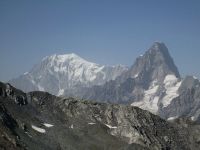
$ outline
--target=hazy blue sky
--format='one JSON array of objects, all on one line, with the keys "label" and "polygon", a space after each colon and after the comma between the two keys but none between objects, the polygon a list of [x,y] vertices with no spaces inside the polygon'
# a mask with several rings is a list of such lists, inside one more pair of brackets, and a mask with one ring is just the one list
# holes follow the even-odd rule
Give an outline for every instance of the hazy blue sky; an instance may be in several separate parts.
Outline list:
[{"label": "hazy blue sky", "polygon": [[0,0],[0,66],[1,70],[0,77],[0,81],[5,81],[15,77],[31,69],[32,66],[38,62],[45,56],[56,53],[61,54],[74,52],[86,59],[101,64],[106,64],[110,65],[117,64],[122,64],[130,66],[134,61],[136,57],[143,53],[146,49],[150,47],[154,41],[161,41],[165,43],[169,49],[182,75],[189,74],[193,74],[200,77],[200,0],[62,0]]}]

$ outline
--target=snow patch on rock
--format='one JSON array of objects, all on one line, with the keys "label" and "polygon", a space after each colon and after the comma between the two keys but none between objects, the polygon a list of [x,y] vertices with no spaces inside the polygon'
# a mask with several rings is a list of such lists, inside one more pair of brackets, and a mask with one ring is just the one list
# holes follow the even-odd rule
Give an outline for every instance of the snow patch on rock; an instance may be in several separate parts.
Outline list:
[{"label": "snow patch on rock", "polygon": [[60,89],[58,93],[58,96],[62,96],[64,93],[64,89]]},{"label": "snow patch on rock", "polygon": [[156,94],[156,93],[159,87],[159,85],[156,85],[156,81],[155,81],[151,83],[153,84],[149,87],[149,89],[144,92],[144,96],[143,100],[135,102],[134,102],[130,105],[138,107],[142,109],[147,110],[155,114],[157,113],[158,109],[158,104],[157,106],[159,99],[158,95],[157,97]]},{"label": "snow patch on rock", "polygon": [[33,130],[34,129],[36,131],[41,133],[45,133],[47,131],[45,129],[37,127],[38,126],[33,125],[31,126]]},{"label": "snow patch on rock", "polygon": [[162,101],[163,107],[167,107],[171,102],[173,99],[179,96],[178,91],[179,88],[182,82],[180,80],[179,82],[175,75],[167,75],[165,78],[164,82],[164,86],[166,91],[166,95],[163,97]]},{"label": "snow patch on rock", "polygon": [[193,121],[195,121],[196,120],[194,116],[192,116],[191,119]]},{"label": "snow patch on rock", "polygon": [[54,126],[54,125],[46,123],[43,124],[44,126],[49,128]]},{"label": "snow patch on rock", "polygon": [[140,73],[138,73],[134,75],[134,78],[137,78],[139,74]]},{"label": "snow patch on rock", "polygon": [[116,129],[117,127],[118,126],[113,126],[106,124],[105,124],[108,128],[112,129]]},{"label": "snow patch on rock", "polygon": [[73,129],[74,128],[73,123],[69,128]]},{"label": "snow patch on rock", "polygon": [[172,116],[174,117],[169,117],[167,120],[169,121],[174,120],[178,118],[178,116]]},{"label": "snow patch on rock", "polygon": [[97,124],[95,123],[91,123],[93,122],[87,124],[92,125]]},{"label": "snow patch on rock", "polygon": [[195,76],[193,76],[194,79],[199,79]]}]

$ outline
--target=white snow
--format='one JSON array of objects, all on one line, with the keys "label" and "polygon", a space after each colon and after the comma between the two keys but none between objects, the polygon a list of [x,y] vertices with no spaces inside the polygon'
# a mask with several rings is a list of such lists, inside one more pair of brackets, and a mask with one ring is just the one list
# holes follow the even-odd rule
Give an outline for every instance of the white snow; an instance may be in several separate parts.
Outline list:
[{"label": "white snow", "polygon": [[134,102],[130,105],[138,107],[142,109],[147,110],[155,114],[157,113],[158,109],[158,104],[157,106],[159,99],[159,97],[157,96],[153,97],[150,98],[149,96],[149,100],[146,96],[145,99],[146,100],[135,102]]},{"label": "white snow", "polygon": [[73,53],[71,54],[60,55],[56,55],[50,56],[51,62],[50,68],[51,67],[52,67],[54,72],[58,74],[63,74],[66,76],[68,76],[68,80],[72,80],[72,84],[75,80],[74,85],[76,82],[81,83],[86,83],[94,81],[97,77],[97,74],[103,74],[102,79],[103,77],[105,81],[104,71],[103,70],[105,66],[103,66],[90,62],[87,61],[77,55]]},{"label": "white snow", "polygon": [[[144,97],[142,100],[135,102],[134,102],[130,105],[135,106],[136,106],[142,109],[147,110],[155,114],[157,113],[158,109],[159,96],[157,95],[157,91],[160,85],[158,85],[156,80],[152,82],[150,87],[149,88],[149,89],[144,92]],[[178,92],[179,86],[180,88],[181,82],[177,77],[176,79],[176,76],[172,74],[170,74],[166,76],[163,83],[164,85],[164,91],[166,94],[160,101],[162,102],[163,106],[163,107],[167,107],[171,102],[173,99],[179,96]]]},{"label": "white snow", "polygon": [[43,133],[47,132],[46,131],[46,130],[33,125],[31,127],[38,132]]},{"label": "white snow", "polygon": [[87,124],[92,125],[97,124],[95,123],[91,123],[93,122]]},{"label": "white snow", "polygon": [[192,117],[191,115],[191,120],[194,121],[196,121],[197,120],[199,116],[199,112],[197,113],[195,113]]},{"label": "white snow", "polygon": [[105,67],[94,63],[90,62],[87,61],[77,55],[73,53],[72,54],[58,55],[54,55],[50,57],[51,59],[51,65],[54,69],[55,72],[68,73],[69,73],[70,70],[71,72],[72,73],[68,76],[71,78],[75,78],[80,81],[83,82],[82,79],[83,75],[87,81],[92,81],[96,79],[96,74],[103,71],[101,70]]},{"label": "white snow", "polygon": [[158,110],[158,106],[157,106],[159,99],[158,95],[157,97],[156,94],[156,93],[159,87],[159,85],[156,85],[157,81],[153,81],[151,85],[148,90],[147,89],[144,93],[144,97],[143,100],[135,102],[134,102],[130,105],[138,107],[142,109],[147,110],[155,114],[156,114],[156,113]]},{"label": "white snow", "polygon": [[43,87],[42,86],[38,84],[38,87],[39,91],[45,91]]},{"label": "white snow", "polygon": [[194,79],[199,79],[195,76],[193,76]]},{"label": "white snow", "polygon": [[[102,80],[106,80],[105,73],[105,69],[104,71],[105,66],[90,62],[87,61],[77,55],[73,53],[69,54],[61,55],[54,55],[49,57],[50,61],[50,68],[52,67],[54,72],[63,74],[68,75],[68,79],[70,80],[74,80],[78,82],[82,82],[84,83],[91,82],[95,80],[96,80],[98,74],[101,74],[102,76]],[[122,72],[120,71],[119,70],[118,75]],[[118,67],[116,66],[115,66],[116,68]]]},{"label": "white snow", "polygon": [[43,125],[49,128],[54,126],[54,125],[46,123],[43,124]]},{"label": "white snow", "polygon": [[137,78],[139,74],[140,73],[138,73],[134,75],[134,78]]},{"label": "white snow", "polygon": [[[73,53],[69,54],[59,55],[56,54],[49,56],[43,58],[41,63],[40,63],[27,74],[28,78],[37,89],[37,90],[50,92],[56,95],[62,95],[64,91],[64,90],[71,89],[75,88],[79,86],[84,87],[89,87],[95,85],[101,85],[110,80],[114,80],[117,77],[123,72],[127,70],[127,67],[121,66],[123,65],[111,66],[105,66],[90,62],[84,59]],[[47,87],[47,84],[42,84],[47,82],[51,82],[54,84],[49,84],[49,86],[55,86],[53,87]],[[49,88],[52,89],[56,89],[52,91],[54,92],[48,90]]]},{"label": "white snow", "polygon": [[193,115],[191,118],[192,121],[195,121],[195,117]]},{"label": "white snow", "polygon": [[69,128],[73,129],[74,128],[73,123]]},{"label": "white snow", "polygon": [[175,117],[170,117],[167,119],[168,121],[173,120],[178,118],[178,116],[173,116]]},{"label": "white snow", "polygon": [[108,128],[112,129],[116,129],[117,127],[118,126],[113,126],[106,124],[105,124]]},{"label": "white snow", "polygon": [[177,82],[178,79],[177,79],[175,75],[171,74],[170,74],[166,76],[164,80],[164,84],[167,86],[170,86]]},{"label": "white snow", "polygon": [[167,75],[165,78],[164,82],[164,86],[166,90],[166,94],[163,98],[162,101],[163,107],[167,107],[171,102],[173,99],[179,96],[178,91],[179,88],[181,84],[181,81],[178,81],[178,80],[175,75]]},{"label": "white snow", "polygon": [[58,93],[58,96],[60,96],[64,94],[64,89],[60,89]]},{"label": "white snow", "polygon": [[29,72],[25,72],[24,75],[27,75],[28,73]]}]

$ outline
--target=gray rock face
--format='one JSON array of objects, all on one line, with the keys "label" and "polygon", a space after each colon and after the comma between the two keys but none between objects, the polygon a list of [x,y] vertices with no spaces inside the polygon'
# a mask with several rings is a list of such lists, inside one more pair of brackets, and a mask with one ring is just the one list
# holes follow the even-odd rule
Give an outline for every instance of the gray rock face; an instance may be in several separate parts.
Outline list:
[{"label": "gray rock face", "polygon": [[122,80],[122,81],[127,79],[130,78],[138,78],[145,84],[146,82],[147,86],[146,84],[147,87],[149,83],[153,81],[158,80],[158,82],[163,82],[163,81],[168,74],[173,74],[178,78],[180,78],[180,75],[177,68],[174,63],[174,62],[169,53],[167,48],[164,43],[155,42],[145,53],[145,54],[137,58],[135,62],[129,70],[121,76]]},{"label": "gray rock face", "polygon": [[[179,124],[167,122],[159,117],[136,107],[116,104],[109,104],[80,100],[73,98],[60,98],[44,92],[39,92],[24,93],[12,87],[2,83],[0,83],[0,132],[0,147],[7,149],[20,149],[41,150],[70,149],[74,150],[83,149],[83,150],[92,149],[102,150],[100,149],[113,150],[121,149],[128,150],[141,150],[148,149],[167,150],[171,149],[176,150],[195,150],[200,148],[198,141],[199,135],[195,132],[190,132],[200,128],[185,128],[185,124],[179,123]],[[24,97],[27,101],[27,103],[23,105],[18,105],[13,97]]]},{"label": "gray rock face", "polygon": [[54,55],[44,58],[41,63],[34,66],[31,71],[26,73],[15,79],[8,81],[13,85],[22,90],[27,92],[36,90],[41,91],[46,91],[56,95],[63,95],[64,90],[74,90],[81,87],[90,87],[94,85],[101,85],[110,80],[113,80],[122,73],[128,69],[122,65],[112,66],[105,66],[96,64],[85,60],[75,54],[71,54],[61,55]]}]

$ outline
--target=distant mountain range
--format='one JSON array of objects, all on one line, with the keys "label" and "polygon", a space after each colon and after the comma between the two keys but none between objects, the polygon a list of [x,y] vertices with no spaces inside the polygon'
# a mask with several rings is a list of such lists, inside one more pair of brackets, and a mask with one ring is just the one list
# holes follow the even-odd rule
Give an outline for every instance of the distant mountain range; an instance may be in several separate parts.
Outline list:
[{"label": "distant mountain range", "polygon": [[111,67],[109,66],[103,66],[93,63],[87,61],[74,54],[62,55],[55,55],[45,58],[29,72],[15,79],[10,80],[9,83],[16,87],[25,91],[32,91],[37,90],[50,92],[55,95],[72,96],[88,99],[96,100],[102,102],[119,103],[128,104],[142,108],[160,116],[165,119],[174,119],[180,117],[188,117],[193,120],[200,120],[200,83],[198,79],[192,76],[188,76],[183,79],[180,75],[178,70],[164,43],[159,42],[155,42],[144,54],[138,57],[133,65],[129,68],[120,65]]}]

